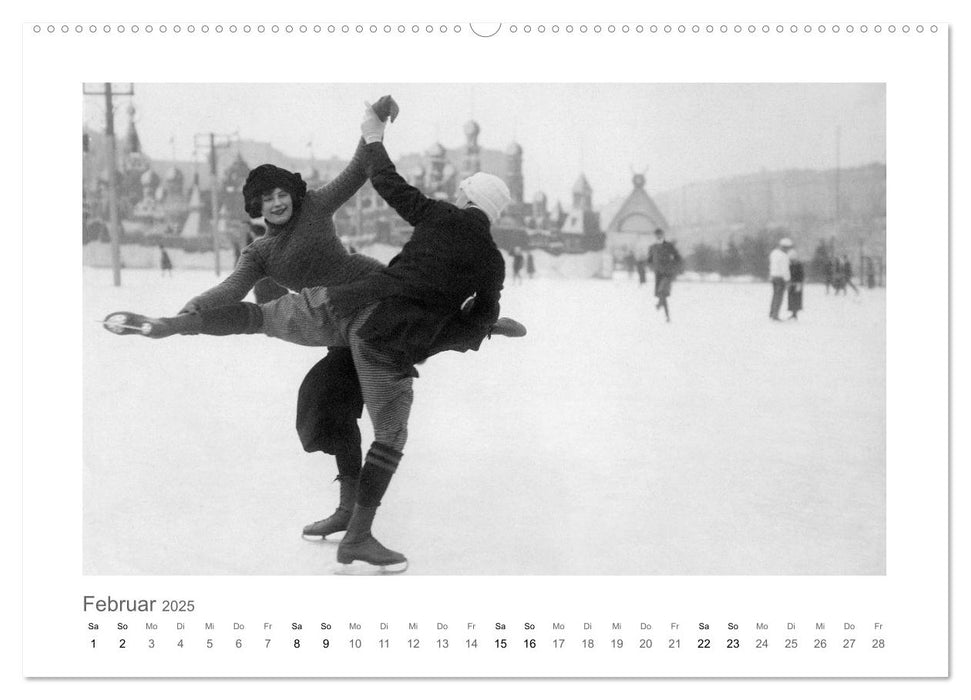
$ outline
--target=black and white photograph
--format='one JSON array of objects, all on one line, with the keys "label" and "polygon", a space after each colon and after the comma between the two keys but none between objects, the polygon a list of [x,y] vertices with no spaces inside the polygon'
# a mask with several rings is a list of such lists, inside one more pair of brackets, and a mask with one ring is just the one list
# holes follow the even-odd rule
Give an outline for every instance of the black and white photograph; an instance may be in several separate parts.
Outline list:
[{"label": "black and white photograph", "polygon": [[449,84],[84,83],[82,177],[83,574],[89,575],[727,575],[886,575],[886,389],[887,191],[886,86],[881,83],[509,83]]},{"label": "black and white photograph", "polygon": [[21,628],[11,658],[27,690],[58,694],[78,682],[116,696],[230,688],[238,697],[339,693],[485,697],[520,690],[620,697],[720,692],[730,682],[752,697],[829,693],[954,688],[959,562],[959,421],[961,232],[954,175],[955,26],[940,18],[873,17],[852,7],[783,10],[712,6],[705,17],[688,6],[558,5],[552,18],[520,5],[306,5],[206,17],[174,5],[27,19],[21,27],[22,234],[11,239],[21,259]]}]

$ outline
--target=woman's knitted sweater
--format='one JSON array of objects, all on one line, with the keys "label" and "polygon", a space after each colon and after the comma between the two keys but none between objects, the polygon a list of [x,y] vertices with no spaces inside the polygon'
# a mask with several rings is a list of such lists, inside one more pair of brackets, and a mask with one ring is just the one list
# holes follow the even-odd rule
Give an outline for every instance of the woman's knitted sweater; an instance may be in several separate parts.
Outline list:
[{"label": "woman's knitted sweater", "polygon": [[314,287],[346,284],[386,267],[381,263],[367,256],[348,253],[337,236],[333,216],[337,209],[353,196],[366,180],[364,143],[361,139],[350,163],[335,179],[317,190],[308,191],[299,208],[283,227],[268,227],[268,232],[245,248],[234,271],[221,283],[189,301],[185,307],[213,308],[242,300],[260,279],[267,276],[293,291]]}]

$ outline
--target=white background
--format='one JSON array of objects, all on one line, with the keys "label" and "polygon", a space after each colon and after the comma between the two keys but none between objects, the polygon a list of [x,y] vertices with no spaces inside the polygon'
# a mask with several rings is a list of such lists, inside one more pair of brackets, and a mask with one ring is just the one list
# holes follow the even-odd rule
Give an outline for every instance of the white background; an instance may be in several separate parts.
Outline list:
[{"label": "white background", "polygon": [[[599,3],[597,12],[591,5],[583,5],[574,10],[563,7],[553,16],[510,4],[510,9],[503,9],[501,2],[469,8],[451,8],[419,10],[412,6],[406,14],[401,5],[390,5],[387,10],[368,8],[367,15],[378,21],[440,21],[478,19],[485,21],[496,19],[526,21],[600,21],[690,22],[693,18],[701,22],[716,22],[724,21],[745,23],[749,20],[786,23],[795,18],[804,18],[815,23],[819,21],[916,21],[944,23],[957,20],[944,3],[938,8],[932,3],[924,3],[918,8],[910,7],[895,13],[893,4],[879,17],[855,11],[845,3],[832,3],[832,7],[826,7],[824,3],[814,3],[812,9],[781,16],[766,5],[760,8],[756,6],[746,12],[736,9],[729,15],[724,11],[693,10],[683,5],[671,9],[655,8],[652,12],[642,7],[636,13],[618,8],[608,12],[604,3]],[[903,330],[899,325],[895,328],[896,312],[892,310],[888,326],[890,384],[888,448],[891,453],[891,463],[895,459],[917,462],[905,453],[894,452],[894,428],[895,412],[900,404],[895,403],[894,395],[897,390],[915,391],[925,399],[927,425],[929,445],[922,445],[921,454],[939,464],[945,449],[941,410],[941,379],[945,363],[941,318],[939,314],[932,313],[927,317],[928,329],[935,334],[927,347],[921,344],[920,335],[912,333],[914,326],[910,324],[907,329],[920,349],[930,351],[922,356],[923,364],[915,364],[917,380],[909,385],[902,372],[895,372],[894,348],[910,347],[899,333]],[[37,15],[18,18],[23,20],[82,21],[149,21],[206,21],[309,22],[345,19],[351,21],[364,19],[364,7],[329,8],[324,16],[312,5],[302,8],[296,2],[280,9],[282,16],[270,16],[256,7],[251,10],[237,5],[231,14],[193,11],[176,12],[172,3],[168,6],[164,15],[143,15],[137,18],[127,9],[123,12],[100,11],[96,8],[44,11],[36,7]],[[927,570],[922,562],[933,562],[941,553],[938,547],[940,541],[921,540],[915,533],[922,532],[924,526],[934,527],[941,513],[931,511],[934,501],[921,501],[920,494],[927,492],[918,487],[908,492],[917,496],[910,518],[891,521],[888,531],[889,548],[888,569],[892,570],[895,555],[901,556],[912,565],[915,573]],[[922,683],[919,690],[913,681],[898,682],[895,686],[888,686],[886,681],[871,681],[883,686],[879,690],[854,682],[825,681],[813,683],[790,682],[782,692],[801,696],[822,692],[848,694],[879,692],[892,693],[894,688],[900,688],[909,695],[916,693],[953,693],[957,690],[955,681]],[[199,685],[199,692],[217,692],[214,683],[183,682],[176,686],[170,683],[156,685],[143,683],[132,689],[129,682],[116,681],[108,683],[88,683],[84,688],[111,697],[133,694],[152,697],[162,693],[185,692],[184,684]],[[74,559],[79,538],[70,533],[71,509],[78,509],[81,505],[65,501],[59,505],[56,501],[50,504],[28,504],[32,508],[39,507],[52,512],[41,514],[68,524],[60,528],[63,537],[49,542],[52,556],[59,553],[69,561]],[[499,683],[464,684],[458,691],[452,683],[442,682],[419,685],[415,682],[406,683],[405,689],[435,695],[458,692],[475,696],[509,691],[508,681]],[[882,68],[870,65],[870,61],[854,61],[848,58],[841,64],[834,60],[829,71],[815,72],[810,79],[815,81],[836,80],[873,80],[872,74]],[[57,296],[42,290],[54,286],[51,279],[45,279],[43,285],[33,277],[28,277],[29,286],[24,290],[26,299],[25,315],[33,319],[50,308],[56,308]],[[61,120],[50,124],[48,147],[68,151],[76,147],[76,113],[68,109]],[[927,308],[942,304],[945,295],[942,252],[943,240],[937,240],[930,247],[931,259],[941,257],[940,264],[933,266],[934,277],[927,289]],[[891,88],[888,92],[888,111],[891,122],[888,132],[888,163],[892,165],[897,157],[915,165],[921,157],[917,149],[903,153],[897,150],[892,120],[902,113]],[[794,79],[790,67],[752,54],[749,68],[759,71],[757,79],[749,75],[745,79],[775,80],[786,81]],[[924,222],[924,230],[933,229],[928,223],[928,214],[917,209],[924,199],[914,195],[913,183],[896,180],[891,166],[888,170],[888,206],[892,206],[895,190],[905,184],[914,211],[911,230],[916,230],[918,221]],[[316,692],[335,692],[338,684],[329,684],[325,687],[311,686],[303,682],[291,681],[281,688],[271,688],[265,683],[240,687],[262,694],[277,692],[300,695]],[[68,690],[64,682],[21,682],[19,690],[30,696],[55,697]],[[714,688],[710,682],[665,681],[664,694],[681,695],[724,690]],[[961,23],[952,28],[952,54],[955,60],[953,79],[955,107],[960,108],[960,89]],[[757,696],[776,696],[781,690],[774,682],[765,681],[732,682],[733,689]],[[952,633],[954,642],[952,658],[961,659],[962,610],[961,599],[957,596],[953,603]],[[631,682],[612,682],[606,691],[621,694],[658,691],[658,681],[647,687]],[[602,77],[604,69],[584,60],[590,73],[583,74],[584,67],[578,64],[575,70],[564,76],[564,80],[596,80]],[[830,45],[825,37],[814,36],[803,39],[819,49],[821,60],[839,59],[830,50],[839,51],[839,41]],[[392,682],[363,684],[359,682],[352,686],[341,684],[341,688],[354,688],[348,692],[360,693],[364,687],[377,693],[401,692],[402,688],[392,687]],[[441,80],[460,80],[467,76],[461,61],[443,66]],[[4,656],[9,661],[18,657],[19,636],[12,623],[3,638],[12,645]],[[137,80],[176,80],[169,67],[157,64],[160,72],[153,75],[139,69]],[[693,79],[720,80],[741,80],[740,76],[729,71],[719,74],[717,66],[708,66],[711,70],[700,77],[696,72]],[[61,370],[68,374],[77,369],[79,358],[68,353],[61,357],[52,350],[50,357],[61,363]],[[955,527],[952,548],[956,554],[960,549],[963,516],[959,507],[954,511],[953,522]],[[14,494],[20,491],[15,481],[5,491],[8,507],[4,510],[11,516],[18,511]],[[43,169],[31,169],[25,180],[28,188],[36,188],[39,180],[46,186]],[[531,77],[528,66],[517,66],[518,79],[545,79],[539,65]],[[655,79],[674,80],[692,79],[691,68],[685,73],[669,70]],[[890,289],[891,308],[907,310],[908,300]],[[960,192],[960,155],[956,149],[952,191]],[[5,540],[9,560],[15,561],[18,555],[17,538],[9,536]],[[954,357],[960,356],[963,347],[962,326],[956,325],[954,337],[955,347]],[[19,46],[20,26],[14,26],[6,39],[7,48]],[[953,486],[953,502],[960,503],[961,473],[956,469]],[[9,516],[5,522],[8,535],[20,532],[19,519]],[[961,588],[961,560],[956,559],[952,591]],[[73,281],[70,276],[78,273],[70,260],[65,260],[62,268],[56,265],[55,270],[62,269],[68,274],[68,287]],[[399,73],[388,72],[382,78],[387,81],[413,79],[402,69]],[[10,223],[10,238],[19,244],[19,220]],[[953,243],[954,259],[960,261],[962,253],[960,237],[955,237]],[[46,456],[54,465],[69,452],[58,453],[56,447]],[[573,685],[584,693],[596,692],[592,683],[581,683]],[[892,514],[900,496],[890,491],[888,504]],[[215,73],[210,76],[196,74],[198,79],[228,79],[225,73]],[[960,231],[960,209],[956,206],[952,230]],[[956,438],[954,464],[960,464],[960,434]],[[960,277],[954,280],[955,300],[959,299],[962,288]],[[65,211],[56,218],[70,223],[75,212]],[[33,353],[40,338],[31,336],[26,340]],[[10,388],[17,385],[16,375],[12,374],[4,384]],[[8,253],[8,260],[14,260],[21,255],[16,247]],[[16,608],[15,592],[11,590],[7,596],[12,608]],[[961,145],[960,134],[955,128],[953,144],[956,148]],[[613,66],[606,69],[616,79],[623,79]],[[17,364],[15,355],[4,364],[12,369]],[[69,61],[70,56],[51,56],[52,61]],[[29,161],[40,158],[40,154],[30,152],[25,155]],[[526,692],[538,692],[538,683],[531,683]],[[364,79],[364,74],[347,75],[347,80]],[[954,379],[960,380],[961,366],[954,367]],[[69,81],[80,81],[66,70],[64,78]],[[897,413],[896,419],[906,421],[915,418]],[[7,64],[17,66],[17,56],[13,55]],[[30,330],[41,329],[42,325],[28,324]],[[12,460],[7,469],[15,471],[16,461]],[[67,193],[59,201],[69,200],[74,194]],[[960,410],[959,395],[955,398],[955,408]],[[959,666],[954,671],[959,682],[961,670]],[[10,193],[14,191],[12,183],[4,190]],[[939,484],[930,488],[931,493],[944,485]],[[11,445],[16,441],[16,431],[12,432]],[[895,474],[892,463],[888,468],[888,474]],[[906,422],[897,424],[900,429],[908,427]],[[888,71],[889,56],[882,69]],[[892,229],[890,234],[891,246],[895,240]],[[897,604],[905,605],[904,599],[898,597]],[[16,677],[18,669],[11,669],[11,676]],[[113,76],[119,80],[127,79],[125,75]],[[28,216],[36,216],[32,209],[28,208]],[[14,108],[6,110],[13,118]],[[961,118],[954,117],[952,123],[957,124]],[[897,63],[897,69],[908,61]],[[415,47],[409,44],[408,49],[414,51]],[[70,566],[71,570],[77,571],[77,566]],[[350,65],[341,68],[351,71]],[[930,212],[931,217],[941,212]],[[917,446],[908,440],[907,445]],[[960,308],[957,300],[954,308]],[[898,37],[896,41],[907,41]],[[703,38],[699,42],[711,41]],[[589,58],[590,54],[578,58]]]}]

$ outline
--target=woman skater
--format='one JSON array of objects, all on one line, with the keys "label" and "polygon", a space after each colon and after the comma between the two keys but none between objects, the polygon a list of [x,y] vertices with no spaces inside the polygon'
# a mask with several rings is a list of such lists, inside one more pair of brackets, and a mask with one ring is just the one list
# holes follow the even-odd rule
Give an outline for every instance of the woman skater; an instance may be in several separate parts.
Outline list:
[{"label": "woman skater", "polygon": [[[251,170],[243,188],[246,213],[254,219],[262,217],[267,230],[243,250],[235,270],[223,282],[188,301],[179,314],[200,311],[240,301],[253,289],[259,302],[269,301],[290,290],[347,283],[384,268],[384,264],[366,256],[348,253],[338,238],[333,219],[334,213],[357,192],[367,179],[364,160],[364,143],[361,139],[350,162],[338,176],[321,188],[309,191],[301,176],[268,163]],[[362,460],[360,431],[357,422],[362,412],[363,402],[349,349],[334,348],[308,372],[298,394],[297,429],[305,452],[321,451],[336,456],[340,492],[339,505],[333,514],[304,527],[304,536],[323,537],[346,529],[354,502]],[[374,108],[380,120],[395,120],[399,107],[389,95],[376,101]]]},{"label": "woman skater", "polygon": [[799,259],[796,249],[792,248],[789,252],[790,260],[790,277],[788,285],[787,303],[791,320],[798,320],[798,313],[803,309],[803,298],[804,268],[803,264]]}]

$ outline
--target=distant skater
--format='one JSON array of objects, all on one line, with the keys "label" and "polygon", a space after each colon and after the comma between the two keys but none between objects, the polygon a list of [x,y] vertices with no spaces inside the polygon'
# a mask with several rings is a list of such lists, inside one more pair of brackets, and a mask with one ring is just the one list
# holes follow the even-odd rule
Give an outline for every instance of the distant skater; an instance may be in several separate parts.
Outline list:
[{"label": "distant skater", "polygon": [[167,251],[162,244],[159,244],[161,273],[163,277],[167,273],[171,278],[173,275],[173,265],[170,257]]},{"label": "distant skater", "polygon": [[666,321],[670,322],[670,314],[667,300],[671,293],[674,279],[681,271],[683,262],[681,256],[672,242],[665,240],[664,231],[660,228],[656,228],[655,233],[656,242],[650,246],[646,263],[653,269],[655,277],[655,295],[658,300],[655,308],[664,310]]},{"label": "distant skater", "polygon": [[866,285],[868,289],[874,289],[876,286],[876,273],[874,259],[871,257],[865,257],[865,266],[864,266],[866,281]]},{"label": "distant skater", "polygon": [[789,253],[790,261],[790,277],[788,285],[787,302],[791,320],[798,320],[798,314],[803,308],[803,298],[804,268],[803,264],[799,259],[796,249],[792,248]]},{"label": "distant skater", "polygon": [[636,269],[639,281],[639,286],[646,284],[646,273],[647,265],[646,260],[642,257],[637,257],[634,261],[634,266]]},{"label": "distant skater", "polygon": [[522,284],[522,271],[525,263],[525,259],[519,247],[518,246],[513,249],[512,254],[513,261],[512,264],[513,280],[514,284]]},{"label": "distant skater", "polygon": [[769,273],[772,286],[772,295],[769,316],[773,321],[780,321],[779,313],[786,288],[790,278],[790,260],[787,252],[793,245],[791,240],[787,237],[780,240],[776,248],[771,251],[769,259]]},{"label": "distant skater", "polygon": [[850,287],[854,290],[855,294],[859,295],[859,290],[854,284],[852,280],[853,268],[848,256],[843,254],[836,264],[842,284],[841,288],[845,296],[846,292],[846,286]]},{"label": "distant skater", "polygon": [[526,264],[527,278],[532,279],[536,271],[535,262],[533,255],[531,251],[527,251],[526,260]]}]

